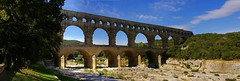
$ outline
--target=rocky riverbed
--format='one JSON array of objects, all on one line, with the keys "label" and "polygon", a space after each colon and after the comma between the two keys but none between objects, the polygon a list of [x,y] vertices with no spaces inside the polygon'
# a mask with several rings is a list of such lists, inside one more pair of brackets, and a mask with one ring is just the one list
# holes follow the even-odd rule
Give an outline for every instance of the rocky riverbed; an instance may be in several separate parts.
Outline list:
[{"label": "rocky riverbed", "polygon": [[[240,73],[239,61],[222,61],[216,60],[218,61],[208,60],[181,60],[171,59],[171,58],[167,60],[167,64],[162,65],[161,67],[157,69],[151,68],[146,67],[145,65],[141,65],[136,67],[131,67],[111,68],[102,68],[94,70],[89,69],[77,68],[72,68],[60,69],[61,72],[65,74],[81,80],[85,79],[86,80],[110,80],[131,81],[240,81]],[[116,77],[116,76],[120,79],[116,79],[104,77],[102,77],[106,75],[112,77]]]}]

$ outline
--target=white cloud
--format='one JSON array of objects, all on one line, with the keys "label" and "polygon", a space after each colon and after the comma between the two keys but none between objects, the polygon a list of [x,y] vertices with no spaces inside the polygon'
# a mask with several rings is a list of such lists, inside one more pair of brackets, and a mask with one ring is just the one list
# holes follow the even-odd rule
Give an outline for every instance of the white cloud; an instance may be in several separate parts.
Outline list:
[{"label": "white cloud", "polygon": [[226,34],[224,33],[236,32],[240,32],[240,27],[234,27],[229,29],[228,29],[215,32],[215,33]]},{"label": "white cloud", "polygon": [[64,36],[64,38],[62,39],[67,40],[77,40],[83,42],[84,42],[84,38],[79,37],[77,38],[78,37],[68,36]]},{"label": "white cloud", "polygon": [[154,20],[158,20],[159,18],[155,16],[149,15],[137,15],[135,16],[139,19],[141,19]]},{"label": "white cloud", "polygon": [[171,27],[181,29],[187,30],[188,26],[186,25],[171,25],[167,27]]},{"label": "white cloud", "polygon": [[173,16],[172,19],[181,19],[183,17],[179,16]]},{"label": "white cloud", "polygon": [[195,17],[196,18],[189,23],[193,24],[197,24],[201,22],[202,21],[213,19],[215,19],[229,16],[234,13],[238,11],[240,11],[240,5],[239,7],[240,3],[240,0],[227,0],[223,6],[219,9],[214,10],[210,11],[206,11],[208,12],[206,14]]},{"label": "white cloud", "polygon": [[[75,11],[86,12],[96,14],[102,15],[106,15],[112,17],[120,17],[119,12],[118,14],[117,9],[104,3],[103,1],[99,0],[66,0],[65,2],[65,6],[64,4],[63,9],[73,10]],[[119,0],[111,0],[113,1],[117,1]],[[112,1],[110,0],[108,0],[110,1]]]},{"label": "white cloud", "polygon": [[239,17],[236,18],[239,19],[240,19],[240,15]]},{"label": "white cloud", "polygon": [[150,7],[152,9],[161,10],[174,11],[176,11],[174,12],[179,11],[183,9],[176,6],[183,5],[186,3],[186,0],[160,0],[160,1],[150,4],[149,8]]}]

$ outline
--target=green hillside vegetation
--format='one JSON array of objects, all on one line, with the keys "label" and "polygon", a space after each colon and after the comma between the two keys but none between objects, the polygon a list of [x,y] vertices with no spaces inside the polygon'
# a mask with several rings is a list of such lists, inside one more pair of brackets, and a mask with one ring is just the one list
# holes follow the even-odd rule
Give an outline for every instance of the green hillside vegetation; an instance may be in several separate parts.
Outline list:
[{"label": "green hillside vegetation", "polygon": [[65,46],[75,46],[84,45],[84,42],[83,42],[76,40],[63,40],[62,45]]},{"label": "green hillside vegetation", "polygon": [[201,34],[193,36],[187,40],[184,44],[178,46],[172,47],[168,50],[167,55],[171,56],[169,57],[174,57],[182,59],[221,59],[225,60],[240,59],[240,32],[232,32],[234,33],[221,34],[209,33],[205,34]]}]

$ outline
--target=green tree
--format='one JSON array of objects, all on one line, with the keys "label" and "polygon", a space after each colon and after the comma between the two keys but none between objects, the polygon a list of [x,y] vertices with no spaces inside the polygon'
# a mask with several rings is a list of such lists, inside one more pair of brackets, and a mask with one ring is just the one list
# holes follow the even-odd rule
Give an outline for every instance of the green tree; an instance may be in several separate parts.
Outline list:
[{"label": "green tree", "polygon": [[6,68],[4,69],[8,70],[19,69],[24,66],[28,66],[31,63],[33,63],[44,58],[45,57],[51,57],[57,54],[58,51],[60,46],[61,39],[60,32],[62,31],[60,23],[62,20],[62,16],[60,13],[61,8],[64,2],[64,0],[0,0],[0,54],[5,57],[5,62]]}]

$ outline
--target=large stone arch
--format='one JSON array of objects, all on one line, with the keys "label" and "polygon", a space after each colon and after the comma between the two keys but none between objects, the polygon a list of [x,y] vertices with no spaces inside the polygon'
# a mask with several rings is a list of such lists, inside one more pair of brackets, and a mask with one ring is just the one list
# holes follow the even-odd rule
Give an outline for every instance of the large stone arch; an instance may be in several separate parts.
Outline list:
[{"label": "large stone arch", "polygon": [[134,39],[133,38],[134,42],[134,44],[137,36],[137,35],[142,34],[144,35],[147,41],[149,47],[150,45],[149,46],[150,38],[151,37],[147,36],[149,35],[144,32],[138,32],[133,35]]},{"label": "large stone arch", "polygon": [[63,55],[65,57],[64,61],[65,61],[64,65],[60,65],[60,66],[64,66],[65,68],[66,64],[66,60],[69,55],[74,51],[77,51],[81,53],[82,56],[83,54],[84,62],[84,67],[86,68],[90,68],[92,64],[91,56],[87,51],[80,49],[75,49],[77,50],[71,49],[65,49],[65,51],[61,51],[61,53],[59,57],[60,59]]},{"label": "large stone arch", "polygon": [[[118,65],[117,54],[115,54],[115,52],[111,50],[103,50],[100,52],[104,51],[107,55],[106,56],[108,60],[108,67],[117,67]],[[98,57],[98,54],[97,55]]]},{"label": "large stone arch", "polygon": [[107,34],[108,41],[107,39],[108,43],[108,45],[110,45],[110,41],[108,40],[112,39],[110,37],[110,33],[107,28],[100,27],[96,27],[94,28],[93,28],[92,32],[91,36],[92,34],[92,42],[94,38],[94,36],[93,38],[95,31],[96,33],[97,28],[98,29],[105,31],[103,32]]}]

